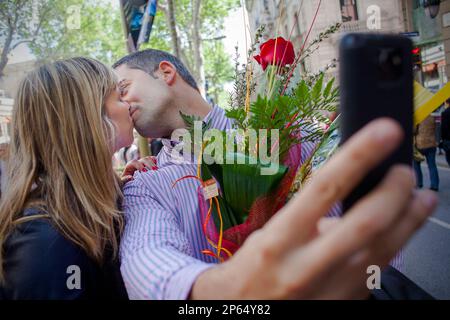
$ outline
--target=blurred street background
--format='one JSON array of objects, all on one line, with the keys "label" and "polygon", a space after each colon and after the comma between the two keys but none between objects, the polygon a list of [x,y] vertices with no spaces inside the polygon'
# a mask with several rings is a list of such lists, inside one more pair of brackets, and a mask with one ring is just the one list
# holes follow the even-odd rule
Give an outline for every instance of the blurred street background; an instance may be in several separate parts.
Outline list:
[{"label": "blurred street background", "polygon": [[[442,154],[437,159],[438,168],[440,180],[439,205],[434,215],[430,218],[425,226],[418,232],[405,249],[405,274],[437,299],[450,299],[450,193],[450,169]],[[429,181],[428,167],[423,164],[424,182],[424,187],[428,187]]]}]

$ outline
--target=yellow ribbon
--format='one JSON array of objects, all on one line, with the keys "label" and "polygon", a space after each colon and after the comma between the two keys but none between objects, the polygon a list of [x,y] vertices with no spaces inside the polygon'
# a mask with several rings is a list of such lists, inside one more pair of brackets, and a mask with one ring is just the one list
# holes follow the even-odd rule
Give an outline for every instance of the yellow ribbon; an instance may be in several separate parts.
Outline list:
[{"label": "yellow ribbon", "polygon": [[423,121],[433,112],[440,106],[448,99],[450,98],[450,81],[434,95],[429,91],[417,82],[415,80],[414,85],[414,126],[418,125]]}]

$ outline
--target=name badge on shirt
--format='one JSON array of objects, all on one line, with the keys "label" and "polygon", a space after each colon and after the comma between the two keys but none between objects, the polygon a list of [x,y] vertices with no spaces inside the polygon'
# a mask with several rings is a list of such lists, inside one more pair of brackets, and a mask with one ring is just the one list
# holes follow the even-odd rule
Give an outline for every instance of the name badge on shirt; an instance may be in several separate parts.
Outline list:
[{"label": "name badge on shirt", "polygon": [[219,195],[218,191],[218,187],[216,182],[214,179],[210,179],[206,181],[205,181],[203,185],[203,193],[205,200],[212,199],[210,198],[216,197]]}]

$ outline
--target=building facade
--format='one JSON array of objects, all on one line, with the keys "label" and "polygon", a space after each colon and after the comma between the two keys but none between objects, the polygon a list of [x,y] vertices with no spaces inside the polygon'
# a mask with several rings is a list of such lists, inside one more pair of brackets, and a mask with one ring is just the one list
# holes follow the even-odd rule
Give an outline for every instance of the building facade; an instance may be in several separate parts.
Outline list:
[{"label": "building facade", "polygon": [[10,122],[12,111],[13,103],[13,99],[9,98],[3,90],[0,90],[0,144],[7,143],[9,143],[10,137],[9,133],[10,131]]},{"label": "building facade", "polygon": [[[405,32],[407,28],[403,13],[402,1],[382,0],[375,1],[371,0],[328,0],[322,2],[313,27],[309,36],[309,41],[314,39],[327,28],[337,23],[342,23],[340,31],[321,43],[319,50],[304,62],[307,71],[315,73],[323,69],[337,57],[338,42],[342,34],[349,32],[365,32],[372,31],[398,33]],[[319,0],[246,0],[250,27],[253,34],[261,23],[266,25],[266,39],[279,34],[286,38],[290,38],[297,50],[301,47],[305,39],[319,3]],[[335,73],[336,69],[329,72]]]},{"label": "building facade", "polygon": [[[422,64],[416,67],[416,79],[430,90],[435,92],[445,84],[450,76],[450,0],[440,0],[439,14],[435,17],[430,17],[423,6],[423,0],[322,0],[315,23],[308,40],[311,41],[330,26],[337,23],[342,23],[339,32],[320,44],[319,49],[310,57],[306,59],[303,67],[307,72],[315,73],[323,69],[338,57],[338,42],[344,33],[353,32],[377,32],[399,34],[407,34],[421,50]],[[246,0],[246,7],[248,12],[250,29],[253,35],[261,23],[266,25],[265,38],[269,38],[280,35],[291,40],[298,52],[305,40],[320,0]],[[337,75],[337,69],[329,69],[330,75]]]},{"label": "building facade", "polygon": [[20,80],[31,70],[36,66],[36,59],[31,53],[28,47],[24,44],[20,45],[11,52],[8,57],[8,63],[4,70],[4,76],[0,80],[0,144],[9,142],[9,131],[10,121],[12,114],[13,102],[14,102],[13,98],[17,91]]}]

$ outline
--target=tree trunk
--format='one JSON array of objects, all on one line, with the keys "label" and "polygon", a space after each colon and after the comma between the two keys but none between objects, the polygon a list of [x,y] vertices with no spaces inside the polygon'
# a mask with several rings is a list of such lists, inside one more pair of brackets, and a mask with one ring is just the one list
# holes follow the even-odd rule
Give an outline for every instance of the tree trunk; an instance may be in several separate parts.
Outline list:
[{"label": "tree trunk", "polygon": [[7,37],[4,44],[0,58],[0,79],[2,79],[4,75],[4,73],[3,72],[8,62],[8,55],[10,51],[13,38],[13,33],[14,33],[13,29],[10,29],[8,33]]},{"label": "tree trunk", "polygon": [[[188,69],[190,69],[190,64],[187,58],[184,50],[180,43],[179,36],[180,32],[176,24],[176,20],[174,0],[168,0],[167,6],[159,5],[159,9],[163,12],[171,37],[172,50],[174,55],[179,58]],[[176,43],[175,41],[176,38]]]},{"label": "tree trunk", "polygon": [[167,16],[168,24],[170,29],[172,44],[173,53],[177,58],[181,58],[181,55],[177,31],[175,17],[175,9],[174,5],[173,0],[167,0],[168,10],[168,18]]},{"label": "tree trunk", "polygon": [[196,80],[200,91],[203,97],[206,97],[205,86],[205,75],[203,55],[202,39],[200,34],[201,30],[201,19],[200,15],[202,0],[194,0],[193,13],[193,21],[192,38],[194,46],[194,60],[196,76]]}]

